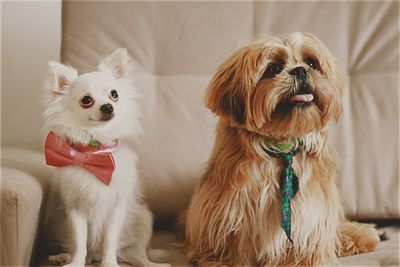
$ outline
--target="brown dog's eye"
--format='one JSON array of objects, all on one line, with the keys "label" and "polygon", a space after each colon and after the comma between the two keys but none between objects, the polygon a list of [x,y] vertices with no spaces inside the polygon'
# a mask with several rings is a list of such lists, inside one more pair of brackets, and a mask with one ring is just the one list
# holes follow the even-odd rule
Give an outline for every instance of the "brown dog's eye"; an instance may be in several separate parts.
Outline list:
[{"label": "brown dog's eye", "polygon": [[304,62],[312,68],[314,69],[318,69],[319,67],[319,63],[315,58],[309,57],[305,57],[304,60]]},{"label": "brown dog's eye", "polygon": [[91,96],[86,95],[81,98],[80,103],[83,108],[87,108],[91,107],[94,103],[94,101]]},{"label": "brown dog's eye", "polygon": [[274,63],[270,68],[271,73],[275,75],[280,73],[283,69],[283,68],[282,64],[278,63]]},{"label": "brown dog's eye", "polygon": [[110,98],[115,101],[118,101],[119,97],[119,96],[116,90],[112,90],[110,94]]},{"label": "brown dog's eye", "polygon": [[275,62],[268,65],[268,66],[262,77],[262,79],[269,78],[271,78],[278,74],[282,71],[284,67],[282,63],[280,62]]}]

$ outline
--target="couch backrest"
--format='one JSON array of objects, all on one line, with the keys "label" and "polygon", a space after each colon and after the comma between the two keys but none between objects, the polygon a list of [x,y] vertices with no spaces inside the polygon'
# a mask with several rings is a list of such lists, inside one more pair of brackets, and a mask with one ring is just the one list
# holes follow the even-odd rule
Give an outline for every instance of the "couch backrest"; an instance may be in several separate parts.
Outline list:
[{"label": "couch backrest", "polygon": [[229,55],[240,46],[269,35],[283,36],[294,31],[307,31],[315,34],[327,45],[349,75],[349,79],[343,101],[344,114],[338,125],[331,129],[330,141],[339,153],[344,163],[340,173],[340,180],[347,215],[352,217],[375,218],[399,217],[398,153],[399,43],[399,3],[395,1],[345,2],[260,2],[256,1],[240,2],[140,2],[66,1],[63,5],[62,59],[82,72],[93,69],[100,57],[119,47],[126,47],[138,66],[137,83],[144,91],[144,135],[138,148],[141,174],[146,186],[146,194],[153,211],[159,215],[172,215],[186,207],[197,179],[204,168],[214,142],[214,128],[216,119],[203,105],[204,90],[215,69]]}]

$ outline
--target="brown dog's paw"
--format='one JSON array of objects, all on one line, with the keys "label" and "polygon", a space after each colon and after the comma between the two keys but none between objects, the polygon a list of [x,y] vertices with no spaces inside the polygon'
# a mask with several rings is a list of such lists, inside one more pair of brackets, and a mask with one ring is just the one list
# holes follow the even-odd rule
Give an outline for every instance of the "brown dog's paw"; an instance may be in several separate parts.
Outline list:
[{"label": "brown dog's paw", "polygon": [[243,267],[241,266],[235,265],[231,265],[220,262],[210,261],[206,262],[203,262],[199,265],[202,267]]},{"label": "brown dog's paw", "polygon": [[353,222],[344,222],[340,227],[340,235],[341,233],[340,242],[340,246],[338,250],[338,257],[347,256],[374,251],[379,243],[380,240],[378,232],[373,224],[364,224]]},{"label": "brown dog's paw", "polygon": [[232,264],[226,263],[222,258],[219,262],[219,260],[210,259],[216,257],[212,257],[208,258],[203,256],[199,256],[199,253],[194,251],[195,250],[189,250],[189,253],[188,251],[187,256],[189,260],[189,262],[194,263],[200,267],[246,267],[248,266],[243,266]]},{"label": "brown dog's paw", "polygon": [[68,264],[71,260],[71,255],[68,253],[63,253],[55,255],[50,255],[48,258],[48,259],[51,264],[58,265],[63,265]]}]

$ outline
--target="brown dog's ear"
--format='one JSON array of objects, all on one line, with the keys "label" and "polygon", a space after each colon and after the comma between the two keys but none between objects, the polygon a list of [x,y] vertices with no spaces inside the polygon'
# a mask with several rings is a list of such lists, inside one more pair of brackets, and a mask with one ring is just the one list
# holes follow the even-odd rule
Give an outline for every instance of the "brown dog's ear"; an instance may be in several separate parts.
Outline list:
[{"label": "brown dog's ear", "polygon": [[235,89],[233,93],[226,93],[221,97],[220,102],[220,107],[222,115],[227,116],[231,115],[237,123],[241,124],[245,122],[245,117],[246,113],[245,106],[245,101],[244,96],[240,94],[241,93],[236,91],[239,91]]},{"label": "brown dog's ear", "polygon": [[245,122],[247,113],[249,100],[251,93],[257,82],[256,78],[261,65],[265,59],[265,46],[262,42],[261,44],[254,44],[241,48],[230,57],[220,66],[210,82],[206,93],[205,104],[211,111],[220,116],[232,117],[237,123],[241,124]]}]

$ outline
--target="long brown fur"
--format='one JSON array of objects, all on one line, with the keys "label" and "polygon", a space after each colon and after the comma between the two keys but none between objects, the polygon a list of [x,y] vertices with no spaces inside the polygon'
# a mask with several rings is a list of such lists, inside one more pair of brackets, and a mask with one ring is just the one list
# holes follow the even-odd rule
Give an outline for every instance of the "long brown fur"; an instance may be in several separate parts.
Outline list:
[{"label": "long brown fur", "polygon": [[[378,235],[374,227],[346,221],[337,187],[337,156],[328,146],[326,129],[329,123],[337,121],[341,113],[341,101],[343,78],[327,48],[313,35],[306,33],[294,33],[284,40],[272,38],[260,43],[249,45],[239,50],[220,66],[209,85],[206,97],[206,106],[220,116],[214,149],[205,172],[192,198],[186,216],[186,236],[190,244],[189,256],[191,260],[199,262],[201,266],[301,266],[330,265],[336,263],[336,255],[347,255],[374,250],[379,241]],[[292,203],[292,246],[280,226],[280,201],[279,174],[281,170],[280,160],[269,156],[261,146],[266,137],[279,141],[286,141],[290,138],[302,138],[305,142],[305,151],[295,157],[293,167],[300,180],[300,189]],[[288,111],[279,106],[296,87],[296,83],[288,71],[297,66],[308,67],[303,61],[305,56],[311,56],[319,61],[316,69],[308,68],[309,83],[315,100],[308,107],[296,107]],[[285,63],[285,70],[272,78],[263,79],[263,74],[270,63],[279,59]]]}]

